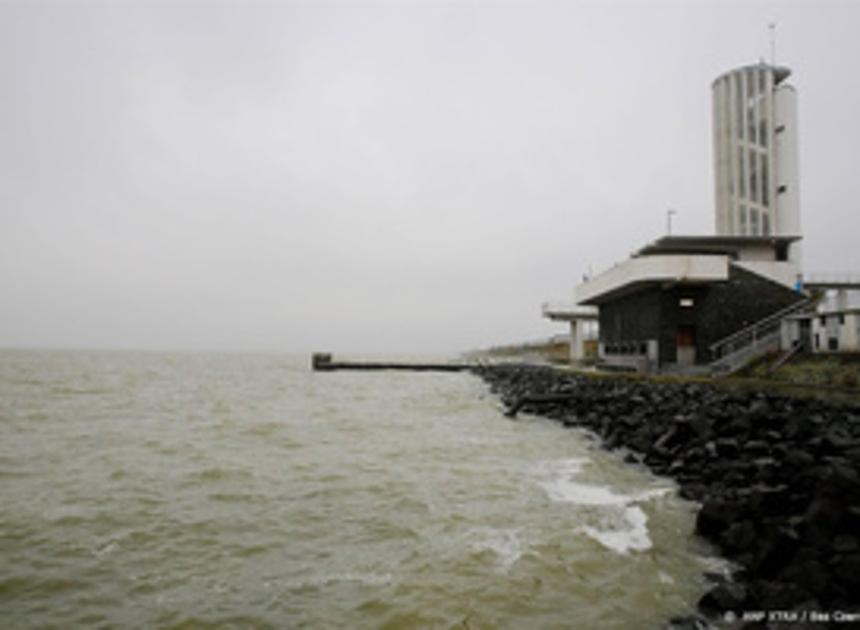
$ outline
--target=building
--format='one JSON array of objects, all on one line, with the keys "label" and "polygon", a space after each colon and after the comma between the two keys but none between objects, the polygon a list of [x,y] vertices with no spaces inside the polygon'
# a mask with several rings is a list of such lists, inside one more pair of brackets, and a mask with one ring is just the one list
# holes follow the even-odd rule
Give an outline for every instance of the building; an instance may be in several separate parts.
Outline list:
[{"label": "building", "polygon": [[[722,236],[797,236],[801,235],[799,196],[796,91],[786,80],[790,74],[790,69],[760,63],[734,69],[720,76],[712,82],[716,234]],[[800,245],[795,243],[791,246],[790,259],[800,264]]]},{"label": "building", "polygon": [[597,358],[597,328],[598,312],[596,308],[590,307],[579,307],[566,303],[548,303],[543,304],[542,311],[543,316],[552,321],[568,323],[570,329],[569,338],[569,359],[572,364],[581,364],[587,361],[592,361]]},{"label": "building", "polygon": [[860,353],[860,294],[857,290],[859,280],[846,277],[841,280],[841,288],[835,280],[819,281],[820,288],[826,291],[820,300],[816,310],[797,314],[782,321],[782,333],[781,348],[788,349],[797,346],[801,349],[815,354],[824,353]]},{"label": "building", "polygon": [[787,82],[789,69],[761,63],[735,69],[721,75],[712,83],[716,236],[666,236],[646,245],[628,259],[576,286],[577,307],[544,314],[552,319],[571,322],[571,359],[582,362],[584,344],[578,339],[593,312],[582,308],[596,308],[599,334],[598,360],[603,366],[641,371],[700,371],[712,374],[732,372],[766,351],[783,349],[789,355],[804,349],[816,352],[860,350],[860,304],[823,304],[820,298],[835,290],[841,297],[860,289],[859,277],[803,277],[800,264],[801,230],[798,173],[796,92]]},{"label": "building", "polygon": [[807,298],[795,289],[797,266],[787,258],[798,237],[667,236],[645,246],[623,262],[576,286],[577,304],[597,307],[599,315],[599,358],[605,366],[647,372],[718,368],[766,346],[777,350],[780,340],[780,318],[807,304]]}]

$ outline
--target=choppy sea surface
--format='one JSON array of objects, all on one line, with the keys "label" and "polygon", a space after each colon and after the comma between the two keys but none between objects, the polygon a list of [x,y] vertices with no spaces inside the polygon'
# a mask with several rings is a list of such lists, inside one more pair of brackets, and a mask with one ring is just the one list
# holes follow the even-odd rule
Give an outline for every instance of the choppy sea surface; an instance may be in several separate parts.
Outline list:
[{"label": "choppy sea surface", "polygon": [[92,627],[196,628],[661,628],[671,616],[690,612],[706,587],[701,574],[717,563],[693,536],[694,506],[678,497],[674,486],[600,449],[590,435],[527,415],[508,420],[482,381],[469,374],[375,372],[311,373],[305,356],[177,353],[6,351],[0,351],[0,614],[3,628]]}]

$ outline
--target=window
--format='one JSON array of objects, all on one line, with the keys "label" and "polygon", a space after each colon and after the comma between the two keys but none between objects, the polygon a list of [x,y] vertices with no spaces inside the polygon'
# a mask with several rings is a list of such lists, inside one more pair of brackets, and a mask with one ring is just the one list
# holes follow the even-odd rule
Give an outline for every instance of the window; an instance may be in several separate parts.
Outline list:
[{"label": "window", "polygon": [[758,201],[757,156],[755,151],[751,150],[748,153],[748,166],[750,181],[749,192],[749,196],[752,201]]},{"label": "window", "polygon": [[762,236],[770,236],[770,224],[769,217],[768,213],[763,211],[761,214],[762,230]]},{"label": "window", "polygon": [[743,101],[742,76],[740,72],[739,72],[734,75],[735,101],[735,124],[737,132],[737,137],[741,140],[743,137],[743,129],[744,125],[743,112]]},{"label": "window", "polygon": [[745,205],[740,205],[739,213],[740,215],[740,235],[747,235],[747,209]]},{"label": "window", "polygon": [[762,203],[766,208],[769,204],[769,176],[768,159],[766,154],[761,154],[761,197]]},{"label": "window", "polygon": [[757,132],[756,125],[755,110],[753,105],[751,101],[747,109],[747,139],[749,142],[756,143]]},{"label": "window", "polygon": [[787,188],[788,187],[784,184],[782,184],[777,187],[777,192],[778,194],[782,194],[786,192]]},{"label": "window", "polygon": [[776,133],[780,133],[784,132],[785,128],[785,127],[784,123],[783,125],[779,125],[775,127],[774,132]]},{"label": "window", "polygon": [[682,308],[693,308],[695,304],[694,298],[688,297],[682,297],[679,301],[679,306]]},{"label": "window", "polygon": [[731,103],[730,78],[727,76],[725,80],[724,121],[725,119],[725,136],[724,143],[720,143],[725,153],[719,157],[727,166],[728,189],[730,196],[734,196],[734,166],[731,159],[732,135],[731,112]]},{"label": "window", "polygon": [[845,323],[845,316],[844,314],[840,314],[839,317],[839,323],[840,325],[844,325]]},{"label": "window", "polygon": [[738,147],[738,160],[739,176],[738,180],[739,188],[739,194],[742,198],[746,196],[746,172],[744,162],[744,152],[742,147]]},{"label": "window", "polygon": [[725,146],[729,148],[732,135],[731,114],[732,103],[731,98],[731,79],[729,75],[723,78],[723,89],[724,97],[722,105],[723,105],[723,115],[725,123]]},{"label": "window", "polygon": [[765,69],[759,69],[759,92],[760,96],[759,113],[759,144],[764,147],[767,147],[768,142],[767,135],[767,102],[766,98],[767,88],[766,89],[767,80],[766,76],[767,72]]},{"label": "window", "polygon": [[760,235],[759,226],[759,213],[757,209],[751,208],[750,211],[750,234],[756,236]]},{"label": "window", "polygon": [[746,73],[747,95],[746,104],[747,102],[747,120],[748,132],[747,140],[752,143],[756,143],[756,115],[755,117],[756,87],[754,77],[754,73],[752,69],[747,69]]}]

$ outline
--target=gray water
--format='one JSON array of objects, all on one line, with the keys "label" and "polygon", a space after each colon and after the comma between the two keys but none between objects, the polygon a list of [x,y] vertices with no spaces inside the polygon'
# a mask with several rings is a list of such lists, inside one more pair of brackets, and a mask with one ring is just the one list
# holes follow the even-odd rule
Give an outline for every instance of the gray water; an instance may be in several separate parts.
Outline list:
[{"label": "gray water", "polygon": [[701,574],[716,562],[692,535],[695,507],[679,498],[673,485],[604,451],[587,435],[535,417],[505,418],[482,382],[470,374],[388,373],[311,373],[305,356],[4,351],[0,353],[0,617],[4,628],[83,627],[252,628],[659,628],[673,615],[691,611],[705,587]]}]

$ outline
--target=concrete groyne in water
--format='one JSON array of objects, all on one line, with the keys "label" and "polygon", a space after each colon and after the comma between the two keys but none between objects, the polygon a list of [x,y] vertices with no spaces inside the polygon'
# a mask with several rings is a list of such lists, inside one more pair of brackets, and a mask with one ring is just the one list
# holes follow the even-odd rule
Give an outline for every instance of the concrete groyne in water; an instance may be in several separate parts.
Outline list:
[{"label": "concrete groyne in water", "polygon": [[[510,416],[522,411],[554,419],[569,427],[581,427],[598,433],[607,449],[627,448],[627,460],[676,479],[683,497],[702,503],[696,519],[696,533],[713,543],[737,568],[730,580],[713,575],[713,587],[699,600],[699,608],[706,616],[730,621],[729,627],[776,627],[781,623],[831,622],[843,626],[855,619],[860,626],[860,405],[756,392],[727,390],[701,383],[669,383],[578,375],[547,367],[508,364],[479,367],[475,370],[504,401]],[[696,619],[683,619],[672,627],[696,627]]]},{"label": "concrete groyne in water", "polygon": [[477,364],[461,363],[449,363],[437,362],[433,363],[423,362],[372,361],[334,361],[330,353],[313,353],[311,363],[313,371],[334,371],[345,370],[368,371],[390,370],[405,371],[430,371],[453,372],[472,370],[476,368]]}]

